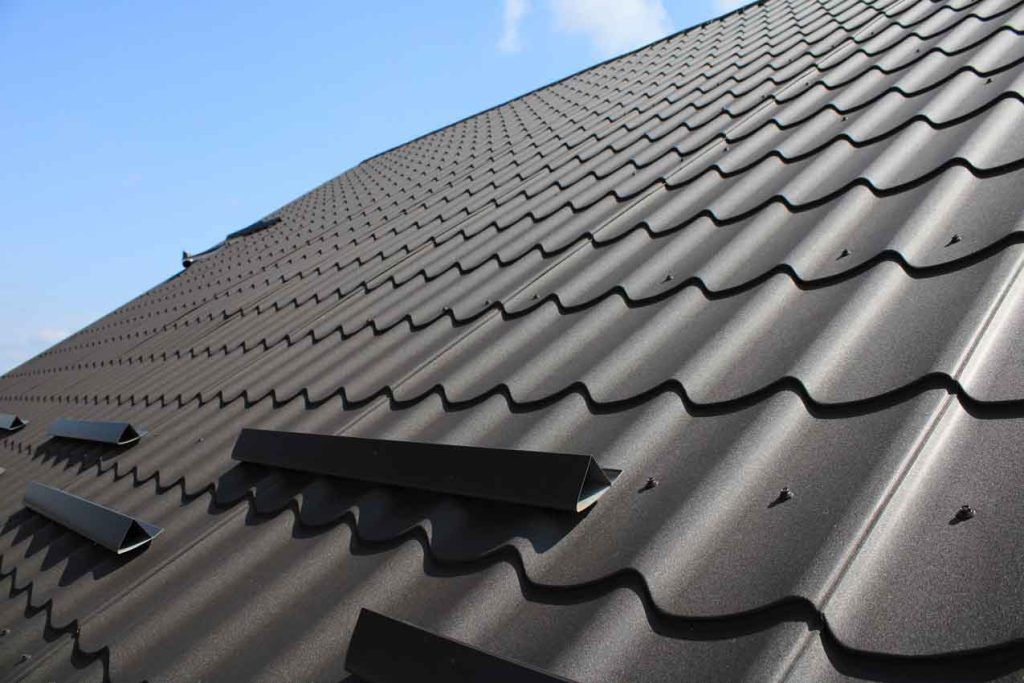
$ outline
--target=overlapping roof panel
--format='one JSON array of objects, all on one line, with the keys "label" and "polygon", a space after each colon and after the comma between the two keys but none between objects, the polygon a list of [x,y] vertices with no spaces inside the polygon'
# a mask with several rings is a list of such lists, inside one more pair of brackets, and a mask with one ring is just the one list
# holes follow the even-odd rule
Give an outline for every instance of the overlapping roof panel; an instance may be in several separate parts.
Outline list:
[{"label": "overlapping roof panel", "polygon": [[[1024,666],[1022,487],[1024,268],[1024,5],[1010,0],[767,0],[596,67],[372,158],[267,217],[281,220],[197,255],[191,267],[0,379],[0,410],[31,421],[18,433],[0,434],[1,576],[9,591],[0,608],[0,668],[15,678],[341,680],[348,638],[362,606],[575,680],[986,680],[1015,677]],[[593,455],[601,466],[624,471],[595,507],[581,516],[282,471],[231,461],[231,446],[242,427]],[[21,491],[34,479],[146,519],[167,530],[145,553],[114,558],[20,507]],[[130,422],[150,432],[130,450],[47,439],[46,425],[59,417]]]}]

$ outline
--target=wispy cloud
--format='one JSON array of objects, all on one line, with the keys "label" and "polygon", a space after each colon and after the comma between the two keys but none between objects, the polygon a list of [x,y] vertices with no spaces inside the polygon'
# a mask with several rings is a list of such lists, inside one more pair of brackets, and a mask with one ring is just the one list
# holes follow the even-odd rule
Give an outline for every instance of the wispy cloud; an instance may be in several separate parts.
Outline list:
[{"label": "wispy cloud", "polygon": [[65,329],[57,328],[42,328],[33,330],[19,329],[8,329],[0,337],[0,375],[26,361],[60,341],[70,336],[71,332]]},{"label": "wispy cloud", "polygon": [[600,56],[612,56],[643,45],[671,33],[673,29],[673,23],[661,0],[552,0],[556,29],[569,33],[582,34],[589,38]]},{"label": "wispy cloud", "polygon": [[716,10],[720,13],[725,13],[733,10],[748,2],[750,0],[714,0],[713,4]]},{"label": "wispy cloud", "polygon": [[503,20],[503,31],[497,47],[500,51],[511,53],[518,52],[522,49],[521,30],[522,20],[530,9],[529,0],[505,0]]}]

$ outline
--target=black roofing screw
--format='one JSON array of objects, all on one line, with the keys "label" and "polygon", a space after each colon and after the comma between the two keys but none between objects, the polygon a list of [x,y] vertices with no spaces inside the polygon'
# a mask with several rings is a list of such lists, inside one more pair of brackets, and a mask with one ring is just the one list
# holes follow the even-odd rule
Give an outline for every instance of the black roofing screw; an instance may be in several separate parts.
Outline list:
[{"label": "black roofing screw", "polygon": [[777,497],[773,503],[773,505],[779,504],[787,501],[793,498],[794,494],[788,487],[783,487],[780,491]]},{"label": "black roofing screw", "polygon": [[658,486],[659,483],[658,480],[653,477],[649,477],[645,483],[639,490],[639,492],[642,492],[650,490]]},{"label": "black roofing screw", "polygon": [[844,248],[839,255],[836,260],[839,260],[847,257],[850,256],[850,252],[848,249]]},{"label": "black roofing screw", "polygon": [[0,637],[2,637],[6,636],[10,634],[10,630],[9,628],[5,628],[1,630],[0,631]]},{"label": "black roofing screw", "polygon": [[954,519],[961,522],[966,521],[974,517],[976,513],[974,509],[969,505],[962,505],[957,512]]},{"label": "black roofing screw", "polygon": [[31,655],[26,653],[25,653],[21,655],[19,659],[19,663],[23,663],[27,662],[31,659]]},{"label": "black roofing screw", "polygon": [[670,274],[666,274],[664,278],[663,282],[670,282],[673,280],[673,276]]},{"label": "black roofing screw", "polygon": [[946,245],[948,247],[960,242],[961,241],[961,237],[957,234],[953,234],[949,241]]}]

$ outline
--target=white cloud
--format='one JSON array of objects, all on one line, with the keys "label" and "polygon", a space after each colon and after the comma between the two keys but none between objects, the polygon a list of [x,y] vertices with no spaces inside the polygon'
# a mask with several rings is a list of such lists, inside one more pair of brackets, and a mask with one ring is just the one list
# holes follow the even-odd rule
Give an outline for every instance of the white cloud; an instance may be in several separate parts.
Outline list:
[{"label": "white cloud", "polygon": [[69,336],[71,333],[67,330],[51,328],[45,328],[37,331],[35,336],[41,343],[53,344],[62,340]]},{"label": "white cloud", "polygon": [[716,10],[720,13],[727,13],[747,3],[750,0],[714,0],[713,4]]},{"label": "white cloud", "polygon": [[503,29],[501,37],[498,43],[498,50],[511,53],[518,52],[522,49],[520,30],[522,20],[530,8],[529,0],[505,0],[503,20]]},{"label": "white cloud", "polygon": [[69,336],[70,332],[62,328],[45,327],[37,329],[7,329],[0,338],[0,375],[12,369]]},{"label": "white cloud", "polygon": [[671,33],[673,29],[673,23],[661,0],[552,0],[552,7],[557,29],[565,32],[581,34],[589,38],[600,55],[611,56],[636,48]]}]

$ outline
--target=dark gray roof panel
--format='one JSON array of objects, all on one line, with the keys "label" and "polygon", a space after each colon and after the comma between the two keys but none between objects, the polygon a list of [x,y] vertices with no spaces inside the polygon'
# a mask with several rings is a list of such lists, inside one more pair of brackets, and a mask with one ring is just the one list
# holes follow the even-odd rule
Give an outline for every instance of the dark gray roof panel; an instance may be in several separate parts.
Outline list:
[{"label": "dark gray roof panel", "polygon": [[[990,680],[1018,676],[1023,666],[1017,452],[1024,430],[1022,228],[1024,4],[1018,0],[768,0],[548,86],[363,162],[258,222],[266,228],[217,244],[187,269],[0,379],[2,409],[30,421],[18,433],[0,433],[0,576],[12,589],[0,608],[0,663],[26,678],[341,680],[351,630],[364,607],[572,680]],[[231,460],[232,445],[244,428],[547,453],[585,453],[622,473],[598,504],[580,515],[265,467]],[[17,503],[33,479],[151,522],[166,531],[145,553],[114,559]],[[45,426],[65,414],[87,421],[144,423],[151,433],[131,449],[48,438]]]}]

